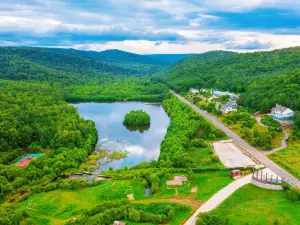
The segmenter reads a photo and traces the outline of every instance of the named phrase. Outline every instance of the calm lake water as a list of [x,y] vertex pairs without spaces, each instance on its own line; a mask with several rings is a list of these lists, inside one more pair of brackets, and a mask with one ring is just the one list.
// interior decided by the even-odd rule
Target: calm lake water
[[[115,150],[128,151],[129,153],[126,158],[109,162],[100,158],[101,168],[93,172],[99,172],[102,170],[108,170],[110,166],[115,169],[118,168],[123,168],[125,165],[132,166],[144,161],[149,161],[152,159],[157,159],[160,152],[160,144],[164,138],[168,126],[170,121],[162,106],[157,104],[148,104],[140,102],[118,102],[114,103],[85,103],[71,104],[78,109],[79,114],[86,119],[94,121],[99,134],[96,150],[99,148],[111,151]],[[127,127],[123,125],[124,115],[132,110],[136,110],[141,109],[149,114],[151,118],[151,125],[147,127]]]

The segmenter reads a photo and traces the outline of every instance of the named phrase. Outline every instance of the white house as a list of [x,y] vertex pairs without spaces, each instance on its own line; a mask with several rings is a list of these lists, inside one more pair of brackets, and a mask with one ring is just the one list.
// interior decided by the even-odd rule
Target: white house
[[234,112],[237,111],[237,105],[235,104],[231,104],[233,103],[229,102],[227,103],[221,107],[221,111],[224,113]]
[[189,90],[190,92],[196,94],[194,93],[199,93],[199,89],[191,88]]
[[288,120],[292,120],[294,115],[294,111],[289,108],[288,108],[284,106],[282,106],[278,104],[276,104],[276,106],[271,109],[271,115],[274,119],[284,121]]

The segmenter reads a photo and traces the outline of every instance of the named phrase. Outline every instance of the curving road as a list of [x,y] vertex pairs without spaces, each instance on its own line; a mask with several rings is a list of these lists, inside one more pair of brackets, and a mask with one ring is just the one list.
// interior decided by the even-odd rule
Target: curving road
[[252,178],[252,174],[250,174],[237,180],[231,183],[230,184],[219,191],[212,197],[199,208],[198,209],[184,224],[185,225],[195,225],[197,220],[198,215],[201,213],[208,212],[214,209],[238,189],[243,186],[247,184],[251,183]]
[[281,146],[277,148],[267,151],[264,151],[263,154],[265,155],[269,155],[273,153],[283,149],[287,147],[287,140],[289,137],[289,133],[287,131],[283,130],[284,136],[284,137],[281,143]]
[[170,90],[171,93],[183,102],[190,106],[192,109],[206,118],[210,121],[217,127],[225,132],[229,137],[240,145],[251,155],[279,176],[283,178],[284,181],[293,186],[300,188],[300,181],[294,177],[289,173],[285,170],[280,167],[275,163],[269,159],[255,148],[249,144],[235,133],[229,129],[213,116],[209,115],[205,111],[201,110],[196,106],[185,99],[174,91]]

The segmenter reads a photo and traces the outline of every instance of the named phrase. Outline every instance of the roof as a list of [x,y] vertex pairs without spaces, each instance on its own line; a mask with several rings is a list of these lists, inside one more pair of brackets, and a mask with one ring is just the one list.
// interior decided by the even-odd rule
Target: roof
[[21,161],[16,165],[19,166],[25,166],[29,164],[30,162],[31,161],[37,158],[33,157],[29,157],[27,158],[26,158]]
[[126,223],[117,221],[116,222],[115,220],[113,225],[126,225]]
[[169,180],[165,183],[168,185],[182,185],[182,182],[187,181],[187,178],[184,176],[174,176],[174,180]]
[[221,110],[225,110],[230,107],[230,108],[235,109],[237,109],[237,106],[236,105],[229,103],[224,104],[226,105],[221,106]]
[[290,109],[284,106],[282,106],[278,104],[276,104],[276,106],[272,108],[272,110],[281,112],[282,113],[287,110],[289,109],[290,111]]

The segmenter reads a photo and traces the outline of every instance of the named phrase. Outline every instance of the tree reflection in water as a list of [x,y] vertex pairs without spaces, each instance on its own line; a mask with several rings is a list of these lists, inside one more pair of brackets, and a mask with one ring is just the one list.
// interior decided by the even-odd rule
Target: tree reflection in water
[[148,130],[150,128],[150,124],[146,125],[133,125],[123,124],[127,129],[128,130],[131,132],[134,132],[139,131],[139,133],[143,133],[143,132]]

